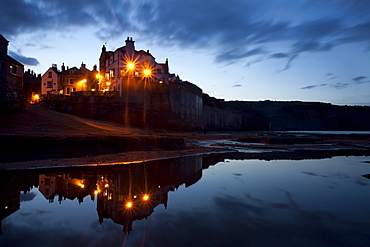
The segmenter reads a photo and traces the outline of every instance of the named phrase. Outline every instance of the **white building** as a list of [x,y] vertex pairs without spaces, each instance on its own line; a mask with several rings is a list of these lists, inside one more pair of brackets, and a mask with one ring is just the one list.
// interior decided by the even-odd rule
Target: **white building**
[[41,84],[41,96],[45,97],[50,94],[56,94],[69,95],[73,92],[82,91],[97,90],[98,79],[96,77],[97,74],[96,65],[92,71],[86,68],[86,64],[82,63],[80,68],[74,67],[65,69],[64,63],[61,67],[61,70],[58,70],[56,64],[54,64],[42,75]]
[[100,70],[101,76],[104,76],[105,82],[103,86],[102,84],[100,90],[115,91],[119,91],[121,96],[122,94],[123,88],[128,78],[143,79],[147,78],[154,82],[167,84],[173,75],[169,74],[168,60],[163,63],[157,63],[154,57],[150,54],[149,50],[147,51],[140,50],[140,51],[135,50],[134,42],[132,38],[127,37],[125,46],[118,48],[114,51],[107,51],[105,46],[103,44],[101,55],[99,60],[100,62]]

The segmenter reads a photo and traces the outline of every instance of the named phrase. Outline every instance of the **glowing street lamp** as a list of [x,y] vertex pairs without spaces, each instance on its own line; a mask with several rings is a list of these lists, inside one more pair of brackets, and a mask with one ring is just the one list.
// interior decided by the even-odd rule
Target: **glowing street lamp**
[[144,69],[143,71],[144,77],[150,77],[152,72],[151,73],[151,69]]
[[82,79],[79,83],[81,83],[81,91],[85,90],[83,89],[86,88],[86,84],[87,80],[86,79]]
[[131,62],[129,62],[126,64],[127,70],[133,70],[135,67],[135,63]]
[[34,103],[38,103],[40,99],[39,94],[35,94],[33,97],[33,99]]

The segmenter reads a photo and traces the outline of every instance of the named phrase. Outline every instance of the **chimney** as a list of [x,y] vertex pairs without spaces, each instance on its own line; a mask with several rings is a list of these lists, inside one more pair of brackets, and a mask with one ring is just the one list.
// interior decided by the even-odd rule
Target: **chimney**
[[130,39],[128,36],[125,42],[126,42],[126,50],[129,56],[132,57],[135,50],[135,46],[134,45],[135,41],[132,40],[132,36]]
[[64,71],[65,73],[65,67],[64,62],[61,67],[63,73]]
[[84,68],[82,69],[86,69],[86,63],[85,65],[82,61],[81,65],[81,69]]

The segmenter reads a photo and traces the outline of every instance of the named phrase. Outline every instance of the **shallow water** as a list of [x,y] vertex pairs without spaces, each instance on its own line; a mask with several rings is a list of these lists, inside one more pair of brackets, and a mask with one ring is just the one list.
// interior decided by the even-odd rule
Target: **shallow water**
[[[1,189],[0,193],[2,233],[0,237],[0,246],[273,246],[366,246],[370,238],[370,180],[362,176],[370,173],[370,157],[339,157],[317,160],[236,160],[213,156],[196,156],[184,158],[130,165],[110,167],[64,169],[21,172],[0,172]],[[124,208],[127,201],[133,202],[132,208]],[[143,200],[143,194],[149,194],[149,200]]]

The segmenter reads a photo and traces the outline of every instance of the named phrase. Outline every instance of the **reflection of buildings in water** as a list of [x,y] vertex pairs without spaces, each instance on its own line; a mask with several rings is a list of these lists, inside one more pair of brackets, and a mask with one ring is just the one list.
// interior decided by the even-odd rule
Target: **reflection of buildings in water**
[[77,198],[79,203],[82,203],[84,198],[89,195],[91,196],[91,200],[94,200],[94,192],[96,188],[96,176],[86,176],[82,174],[65,173],[63,174],[54,174],[50,175],[42,174],[39,175],[39,190],[50,203],[54,202],[55,195],[58,195],[58,201],[60,204],[63,200],[68,199],[73,200]]
[[89,195],[93,201],[96,194],[97,196],[97,210],[100,223],[102,223],[104,218],[111,218],[115,223],[123,225],[123,230],[126,234],[132,231],[132,225],[134,220],[143,219],[149,216],[153,212],[155,207],[162,204],[167,208],[168,192],[173,191],[183,184],[187,187],[198,181],[202,175],[202,156],[177,158],[175,159],[149,162],[140,164],[107,167],[91,168],[93,167],[79,169],[78,172],[43,174],[13,175],[0,173],[0,233],[1,231],[1,220],[9,216],[20,208],[20,191],[25,194],[33,188],[38,186],[39,191],[51,204],[54,200],[57,195],[59,204],[66,199],[72,200],[77,199],[81,203],[85,197]]
[[102,176],[98,182],[98,192],[97,209],[100,223],[102,223],[104,218],[111,218],[115,223],[123,225],[123,230],[126,234],[131,232],[133,221],[143,219],[151,214],[156,206],[162,204],[167,208],[168,192],[173,191],[182,184],[189,186],[197,181],[201,178],[202,170],[202,156],[196,157],[186,157],[179,159],[138,164],[126,167],[116,174],[106,176]]
[[19,176],[12,174],[2,173],[0,176],[0,235],[2,235],[2,220],[17,211],[20,207],[20,192],[24,192],[22,193],[25,194],[30,191],[33,187],[37,185],[37,175]]

